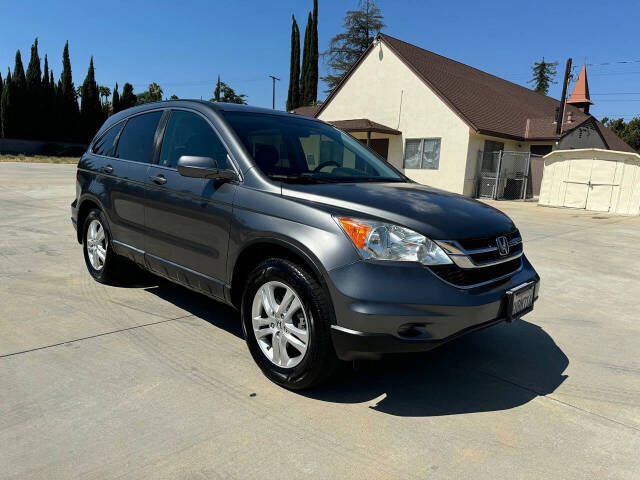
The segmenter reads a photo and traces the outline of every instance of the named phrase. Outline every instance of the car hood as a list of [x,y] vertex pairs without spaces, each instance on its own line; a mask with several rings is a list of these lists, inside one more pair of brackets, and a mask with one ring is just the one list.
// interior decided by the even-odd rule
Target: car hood
[[359,217],[375,217],[381,220],[402,225],[435,239],[448,240],[488,237],[506,233],[516,228],[509,217],[493,207],[469,198],[416,183],[349,183],[347,184],[282,184],[282,196],[297,200],[325,205],[324,209],[333,213]]

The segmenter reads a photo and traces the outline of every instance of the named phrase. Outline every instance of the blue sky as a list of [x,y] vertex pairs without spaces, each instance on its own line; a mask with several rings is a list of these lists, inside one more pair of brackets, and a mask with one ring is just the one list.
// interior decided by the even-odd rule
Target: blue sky
[[[313,0],[159,1],[96,2],[27,0],[0,0],[3,21],[0,27],[0,65],[4,78],[8,66],[12,68],[16,49],[21,50],[26,69],[31,42],[38,36],[41,56],[48,54],[57,79],[61,69],[61,55],[65,40],[69,40],[75,85],[80,84],[86,74],[90,56],[94,56],[98,83],[110,86],[131,82],[137,92],[153,81],[159,83],[167,96],[175,93],[182,98],[210,98],[218,74],[239,92],[248,94],[249,104],[271,107],[271,73],[283,79],[277,85],[276,108],[284,108],[288,81],[291,14],[295,14],[302,32]],[[590,87],[596,116],[630,116],[640,114],[640,55],[638,38],[640,15],[636,1],[617,0],[613,1],[476,1],[458,0],[443,2],[408,0],[379,0],[388,34],[526,86],[532,62],[541,58],[558,62],[558,81],[567,57],[572,56],[577,72],[584,61],[588,63]],[[340,31],[345,11],[356,6],[357,0],[319,0],[319,41],[321,50],[326,48],[331,37]],[[552,86],[550,94],[559,99],[561,84]],[[321,74],[327,70],[321,60]]]

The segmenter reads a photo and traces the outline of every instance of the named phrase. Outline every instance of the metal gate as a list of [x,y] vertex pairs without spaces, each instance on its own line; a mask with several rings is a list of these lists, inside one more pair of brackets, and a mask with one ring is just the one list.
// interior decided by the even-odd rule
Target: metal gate
[[530,152],[505,151],[482,152],[479,164],[478,180],[479,182],[477,192],[479,197],[484,198],[516,200],[527,198],[529,188],[530,166]]

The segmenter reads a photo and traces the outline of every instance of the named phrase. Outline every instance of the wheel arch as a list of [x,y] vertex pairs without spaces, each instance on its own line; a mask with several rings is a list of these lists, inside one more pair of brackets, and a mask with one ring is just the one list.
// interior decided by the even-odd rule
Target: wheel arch
[[109,223],[109,220],[107,216],[106,211],[99,199],[91,195],[86,195],[82,197],[78,206],[77,225],[77,239],[78,243],[82,243],[82,239],[84,223],[87,216],[90,210],[94,208],[100,210],[104,215],[106,219],[107,223]]
[[[235,260],[231,277],[230,300],[235,307],[239,308],[242,295],[242,284],[253,268],[263,261],[269,258],[283,258],[295,262],[308,269],[309,273],[318,281],[330,299],[330,292],[327,286],[323,269],[319,266],[319,262],[314,256],[298,246],[280,239],[268,238],[259,238],[253,240],[240,251]],[[336,322],[333,310],[331,313],[332,323]]]

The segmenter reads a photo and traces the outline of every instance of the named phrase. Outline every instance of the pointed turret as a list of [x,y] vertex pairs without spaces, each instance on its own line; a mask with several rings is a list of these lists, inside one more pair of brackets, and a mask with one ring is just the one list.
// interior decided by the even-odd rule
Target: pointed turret
[[586,68],[586,63],[581,70],[571,95],[567,103],[575,106],[587,114],[589,113],[589,108],[593,103],[590,99]]

